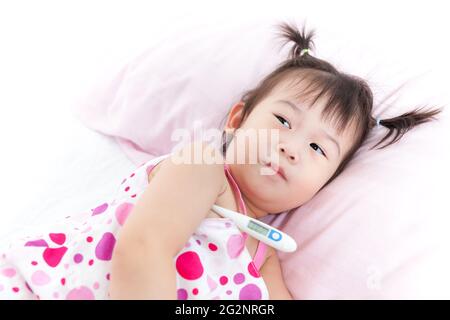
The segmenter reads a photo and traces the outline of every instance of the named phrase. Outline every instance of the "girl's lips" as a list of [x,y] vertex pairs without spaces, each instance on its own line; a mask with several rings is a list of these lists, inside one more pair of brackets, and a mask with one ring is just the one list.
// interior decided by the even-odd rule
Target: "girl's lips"
[[284,171],[282,167],[274,165],[273,166],[271,162],[263,162],[263,166],[264,165],[268,167],[271,167],[278,175],[286,181],[287,181],[287,179]]

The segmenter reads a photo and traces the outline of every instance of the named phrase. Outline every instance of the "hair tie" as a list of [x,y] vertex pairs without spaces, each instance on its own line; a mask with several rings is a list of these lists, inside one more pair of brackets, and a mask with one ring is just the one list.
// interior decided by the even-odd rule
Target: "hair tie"
[[310,53],[310,49],[308,48],[304,49],[302,49],[300,53],[300,57],[304,55],[306,53],[310,54],[308,53]]
[[381,118],[379,117],[377,117],[376,120],[376,126],[379,127],[380,125]]

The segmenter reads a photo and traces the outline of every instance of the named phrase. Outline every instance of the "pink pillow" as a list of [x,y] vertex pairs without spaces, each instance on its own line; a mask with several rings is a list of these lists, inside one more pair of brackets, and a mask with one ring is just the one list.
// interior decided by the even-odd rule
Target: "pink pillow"
[[149,154],[153,156],[169,153],[178,142],[171,140],[172,132],[176,129],[185,128],[193,134],[195,130],[223,127],[223,120],[232,104],[238,102],[243,91],[281,62],[283,55],[278,54],[279,46],[270,39],[267,26],[257,22],[249,22],[225,27],[195,28],[183,31],[183,36],[150,48],[137,58],[126,65],[109,81],[100,83],[88,94],[75,104],[74,112],[85,125],[102,133],[116,137],[118,142],[130,158],[137,164],[149,159]]
[[[442,114],[441,121],[422,125],[409,132],[395,145],[382,150],[367,150],[386,133],[384,129],[376,130],[345,171],[332,183],[306,204],[288,214],[264,218],[296,238],[300,248],[293,254],[279,254],[288,288],[296,299],[433,298],[449,297],[449,251],[443,245],[450,243],[448,233],[450,207],[443,187],[447,184],[449,173],[448,164],[450,160],[448,144],[443,138],[449,136],[448,114]],[[273,26],[277,21],[259,21],[228,26],[217,26],[206,29],[196,28],[185,30],[182,37],[170,38],[165,42],[151,48],[125,66],[110,81],[102,83],[77,104],[75,111],[83,123],[93,129],[116,138],[127,154],[138,164],[153,157],[170,152],[176,141],[171,140],[172,131],[178,128],[195,129],[196,121],[200,121],[203,128],[218,128],[231,106],[238,101],[244,91],[252,87],[286,57],[288,45],[281,50]],[[422,72],[415,61],[408,60],[409,52],[401,53],[395,38],[391,44],[386,42],[382,47],[395,47],[399,50],[384,51],[378,44],[362,42],[365,37],[357,37],[357,31],[346,39],[336,25],[332,32],[322,26],[316,28],[317,55],[333,63],[339,68],[368,79],[374,90],[376,103],[380,101],[387,92]],[[402,96],[388,109],[377,105],[373,114],[387,117],[397,115],[421,103],[445,102],[436,90],[429,89],[439,81],[434,77],[416,87],[405,88]],[[408,67],[414,64],[418,70]]]

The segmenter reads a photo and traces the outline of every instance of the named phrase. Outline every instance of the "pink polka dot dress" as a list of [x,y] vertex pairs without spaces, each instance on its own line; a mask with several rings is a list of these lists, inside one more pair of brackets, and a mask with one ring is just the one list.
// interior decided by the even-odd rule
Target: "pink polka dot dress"
[[[100,203],[96,207],[75,216],[68,217],[50,226],[36,228],[34,233],[12,241],[8,244],[0,246],[0,300],[9,299],[109,299],[108,290],[111,274],[111,260],[116,240],[121,229],[139,197],[148,185],[148,175],[159,162],[171,154],[167,154],[153,159],[143,164],[123,180],[111,201]],[[247,234],[239,230],[232,220],[225,218],[205,218],[201,223],[182,249],[174,258],[176,270],[177,296],[179,300],[207,299],[225,299],[246,300],[269,299],[267,287],[259,273],[259,269],[263,262],[267,245],[259,241],[256,255],[252,258],[245,245]],[[239,189],[225,163],[225,173],[239,199],[239,210],[246,215],[246,209]]]

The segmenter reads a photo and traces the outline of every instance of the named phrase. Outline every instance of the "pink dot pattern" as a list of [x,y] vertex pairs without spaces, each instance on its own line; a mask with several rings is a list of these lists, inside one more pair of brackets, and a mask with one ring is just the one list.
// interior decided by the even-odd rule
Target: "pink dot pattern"
[[[143,164],[120,181],[115,195],[112,201],[100,201],[94,206],[84,212],[77,214],[64,215],[63,223],[45,226],[28,236],[14,239],[7,245],[0,248],[0,299],[59,299],[76,300],[109,299],[108,288],[112,278],[111,265],[119,233],[133,211],[134,206],[148,184],[148,175],[163,157],[158,157]],[[245,237],[230,219],[211,219],[205,218],[200,225],[173,260],[176,272],[177,296],[178,300],[201,299],[268,299],[267,288],[245,245]]]

